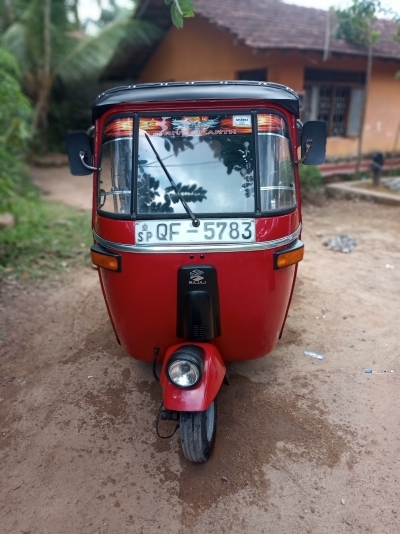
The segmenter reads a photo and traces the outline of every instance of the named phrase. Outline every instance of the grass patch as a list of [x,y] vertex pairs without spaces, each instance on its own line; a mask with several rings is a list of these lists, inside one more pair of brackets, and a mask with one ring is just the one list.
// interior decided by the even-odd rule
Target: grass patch
[[301,189],[302,193],[313,193],[317,191],[322,186],[323,182],[323,178],[321,172],[317,166],[309,165],[299,165],[299,169]]
[[0,231],[0,280],[11,275],[21,280],[39,280],[62,272],[79,265],[90,265],[90,258],[89,249],[93,243],[91,231],[91,214],[59,203],[47,201],[32,195],[32,198],[21,198],[10,206],[16,222],[14,227]]

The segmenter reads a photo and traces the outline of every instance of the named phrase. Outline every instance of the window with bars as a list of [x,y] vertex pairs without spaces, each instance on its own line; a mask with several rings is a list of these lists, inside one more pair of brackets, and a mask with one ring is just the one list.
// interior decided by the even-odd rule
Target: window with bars
[[317,120],[324,120],[327,124],[328,136],[343,137],[346,133],[346,121],[351,89],[345,86],[326,85],[319,87],[317,116]]
[[364,90],[365,75],[361,72],[333,71],[319,69],[306,69],[305,76],[305,100],[303,120],[322,120],[326,122],[328,136],[334,137],[359,136]]

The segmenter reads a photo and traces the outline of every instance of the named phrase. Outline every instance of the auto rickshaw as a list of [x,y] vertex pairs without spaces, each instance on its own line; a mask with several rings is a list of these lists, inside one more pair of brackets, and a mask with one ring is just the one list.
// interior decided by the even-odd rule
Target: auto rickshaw
[[294,288],[298,263],[303,258],[304,246],[300,239],[302,227],[298,163],[321,164],[325,159],[326,127],[323,121],[299,122],[299,96],[288,87],[268,82],[225,81],[142,84],[115,88],[102,93],[93,104],[91,132],[72,132],[67,135],[70,172],[75,175],[93,174],[93,234],[92,261],[98,268],[101,287],[117,340],[131,357],[153,363],[153,371],[162,388],[162,402],[156,421],[157,434],[160,419],[178,421],[184,456],[192,462],[204,462],[209,458],[215,442],[217,417],[217,394],[226,378],[226,363],[263,357],[273,350],[282,334]]

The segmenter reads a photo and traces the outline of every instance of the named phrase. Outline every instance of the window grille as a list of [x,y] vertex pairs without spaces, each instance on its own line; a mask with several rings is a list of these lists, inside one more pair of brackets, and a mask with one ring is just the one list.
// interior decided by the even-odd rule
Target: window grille
[[359,127],[361,120],[362,107],[364,91],[365,74],[362,72],[332,71],[324,69],[305,69],[305,102],[303,120],[324,120],[327,124],[327,135],[333,137],[357,136],[359,132]]

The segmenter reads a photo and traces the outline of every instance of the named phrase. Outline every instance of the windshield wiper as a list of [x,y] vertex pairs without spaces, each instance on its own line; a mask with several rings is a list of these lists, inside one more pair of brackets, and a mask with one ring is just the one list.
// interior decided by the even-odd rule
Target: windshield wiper
[[200,221],[196,217],[184,199],[179,190],[160,157],[147,133],[144,134],[151,147],[155,155],[163,170],[170,182],[175,192],[182,204],[184,208],[192,220],[192,225],[195,227],[200,227]]

